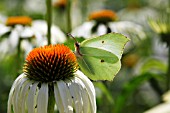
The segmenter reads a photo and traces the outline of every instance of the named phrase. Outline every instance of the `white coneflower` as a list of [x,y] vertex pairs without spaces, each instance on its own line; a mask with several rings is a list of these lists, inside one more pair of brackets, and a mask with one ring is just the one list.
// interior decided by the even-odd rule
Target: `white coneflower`
[[[47,23],[43,20],[36,20],[32,21],[32,20],[30,17],[26,16],[13,16],[15,17],[11,17],[7,18],[6,23],[6,25],[2,24],[0,24],[1,29],[0,33],[0,37],[6,34],[9,34],[5,36],[8,38],[1,38],[0,47],[6,49],[0,49],[0,53],[5,54],[3,55],[15,52],[18,45],[20,45],[22,50],[26,53],[28,53],[35,47],[37,47],[48,44],[47,43]],[[64,43],[66,39],[66,37],[64,34],[57,26],[53,25],[52,24],[51,33],[51,40],[52,44],[60,43]],[[27,46],[25,46],[25,43],[27,43]],[[21,43],[24,42],[24,44]],[[2,55],[1,57],[3,58]]]
[[63,45],[51,45],[33,49],[29,54],[26,59],[25,64],[23,69],[24,73],[21,74],[14,82],[9,95],[8,106],[8,113],[13,113],[11,112],[18,113],[50,113],[54,111],[54,106],[57,105],[57,110],[61,113],[96,113],[96,108],[95,91],[94,87],[92,83],[82,72],[78,70],[78,65],[74,53],[67,47]]

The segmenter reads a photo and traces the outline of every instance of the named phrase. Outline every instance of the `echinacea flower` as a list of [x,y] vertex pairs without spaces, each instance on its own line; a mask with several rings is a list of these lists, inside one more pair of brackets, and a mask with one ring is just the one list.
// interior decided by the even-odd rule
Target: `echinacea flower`
[[[34,47],[37,47],[42,46],[47,44],[47,23],[43,20],[35,20],[33,21],[30,17],[24,16],[14,16],[16,17],[11,17],[7,18],[6,23],[6,25],[2,24],[0,24],[1,29],[0,33],[0,37],[2,36],[6,36],[6,38],[1,38],[0,47],[4,49],[0,50],[0,53],[3,53],[3,56],[10,53],[14,53],[15,52],[18,45],[23,45],[21,49],[21,50],[25,52],[26,56]],[[66,39],[66,38],[63,32],[56,26],[52,25],[51,32],[51,40],[52,44],[61,43],[63,43]],[[24,46],[23,42],[28,44],[26,45],[28,46]],[[2,55],[1,57],[3,58]],[[5,35],[6,34],[8,35]]]
[[[90,21],[86,22],[79,26],[74,29],[73,29],[72,33],[74,36],[88,38],[95,36],[97,36],[102,35],[107,33],[112,32],[120,33],[132,39],[128,42],[125,48],[126,49],[125,51],[129,50],[140,43],[140,42],[146,38],[146,34],[142,26],[133,22],[129,21],[118,21],[117,18],[116,13],[110,10],[101,10],[100,12],[92,14],[90,17]],[[107,12],[107,14],[104,13]],[[100,19],[97,19],[98,18]]]
[[95,91],[94,87],[92,83],[82,72],[78,70],[78,65],[76,61],[76,58],[73,52],[67,47],[63,45],[57,44],[59,45],[51,45],[33,49],[29,54],[26,59],[25,64],[23,68],[23,73],[17,78],[13,84],[9,95],[8,104],[8,113],[12,113],[12,111],[15,113],[47,113],[47,109],[49,108],[51,103],[50,98],[53,97],[53,101],[55,101],[55,105],[57,106],[57,110],[61,113],[96,113],[96,108]]

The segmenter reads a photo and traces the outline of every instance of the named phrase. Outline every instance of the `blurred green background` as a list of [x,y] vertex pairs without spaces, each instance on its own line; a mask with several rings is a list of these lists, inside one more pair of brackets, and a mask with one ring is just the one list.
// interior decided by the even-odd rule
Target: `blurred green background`
[[[105,9],[112,10],[117,16],[117,20],[106,24],[101,24],[108,27],[106,34],[110,30],[116,32],[125,33],[131,40],[129,44],[125,49],[122,60],[122,68],[116,76],[113,81],[101,81],[93,82],[96,88],[97,104],[97,113],[142,113],[164,102],[163,95],[169,91],[170,85],[170,59],[169,51],[170,35],[170,6],[170,0],[70,0],[71,4],[70,10],[67,6],[67,0],[65,5],[55,5],[61,0],[52,0],[52,14],[53,18],[52,23],[62,31],[66,38],[65,42],[59,42],[66,44],[74,51],[74,41],[67,38],[66,33],[72,33],[76,37],[79,42],[87,38],[84,35],[92,36],[100,34],[104,31],[101,26],[96,25],[96,26],[92,28],[84,27],[78,27],[90,21],[88,18],[92,12]],[[26,45],[18,43],[18,44],[12,53],[4,52],[5,47],[2,46],[5,39],[8,39],[14,27],[11,27],[8,31],[4,33],[7,19],[12,16],[27,16],[33,19],[31,21],[40,20],[46,20],[46,0],[0,0],[0,55],[1,53],[0,62],[0,113],[7,113],[7,105],[8,95],[13,82],[18,75],[22,73],[22,67],[24,63],[25,53],[28,51],[17,49]],[[120,23],[125,21],[132,22],[128,24]],[[97,29],[97,33],[94,33],[93,29]],[[5,43],[11,50],[9,43]],[[30,47],[39,47],[36,44]],[[36,38],[37,34],[30,37]],[[87,28],[92,31],[86,31]],[[78,33],[83,32],[85,35]],[[101,27],[100,31],[97,27]],[[61,35],[58,33],[56,32],[56,35]],[[165,102],[170,102],[170,99]],[[41,35],[47,35],[42,33]],[[76,33],[76,29],[78,29]]]

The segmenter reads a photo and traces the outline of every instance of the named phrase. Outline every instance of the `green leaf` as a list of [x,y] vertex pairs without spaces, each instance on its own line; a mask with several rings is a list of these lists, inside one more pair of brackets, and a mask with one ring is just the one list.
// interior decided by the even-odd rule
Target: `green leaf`
[[115,106],[114,111],[115,109],[114,113],[121,113],[121,110],[123,110],[126,103],[128,99],[140,85],[144,83],[152,78],[160,78],[161,76],[156,74],[148,73],[144,73],[144,74],[137,76],[124,85],[122,92],[121,92],[115,101]]
[[161,60],[154,58],[150,58],[146,60],[142,66],[140,70],[141,73],[152,72],[154,72],[159,73],[157,72],[161,73],[159,72],[164,73],[165,73],[167,69],[167,66],[165,65],[166,64],[161,61]]

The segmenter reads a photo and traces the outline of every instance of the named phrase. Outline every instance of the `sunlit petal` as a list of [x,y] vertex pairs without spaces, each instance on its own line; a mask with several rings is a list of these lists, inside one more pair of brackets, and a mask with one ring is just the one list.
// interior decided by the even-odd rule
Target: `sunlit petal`
[[54,85],[54,94],[57,106],[57,107],[59,110],[59,112],[64,113],[64,107],[60,94],[58,87],[58,84],[56,82]]
[[81,93],[82,87],[81,87],[76,79],[77,78],[73,79],[71,84],[68,86],[71,94],[74,101],[73,100],[74,106],[76,113],[82,113],[83,109],[83,104],[81,96]]
[[37,113],[47,113],[48,99],[48,84],[47,83],[43,83],[42,82],[41,87],[38,94],[37,101]]
[[25,113],[25,107],[27,96],[28,90],[30,86],[32,83],[32,81],[28,80],[30,81],[28,81],[24,84],[23,85],[21,89],[20,103],[21,105],[21,113]]
[[58,84],[58,86],[59,94],[60,92],[62,102],[63,102],[65,113],[73,113],[73,107],[72,98],[69,91],[67,84],[66,86],[67,83],[62,82],[64,81],[60,81],[56,83]]
[[82,81],[82,80],[79,79],[79,78],[75,78],[79,81],[79,85],[80,83],[82,87],[81,94],[82,99],[83,103],[83,113],[89,113],[90,101],[88,94],[88,92],[86,88],[86,87]]
[[17,78],[14,82],[11,89],[9,94],[8,105],[8,113],[11,113],[11,110],[13,97],[15,86],[17,86],[20,82],[19,83],[20,79],[22,79],[24,76],[24,74],[22,74],[18,77]]
[[86,87],[88,92],[91,104],[91,111],[92,113],[96,113],[96,104],[95,93],[95,89],[92,83],[81,71],[78,71],[75,73],[77,77],[81,79]]
[[28,108],[27,106],[28,110],[28,113],[34,113],[35,112],[34,108],[35,110],[35,102],[34,104],[35,99],[36,91],[38,83],[37,81],[36,83],[34,83],[30,89],[30,91],[28,93],[27,104]]
[[14,112],[20,113],[19,112],[20,108],[19,110],[20,100],[19,96],[20,98],[21,89],[23,85],[28,79],[29,78],[23,78],[21,79],[20,79],[19,83],[16,87],[15,85],[14,98],[13,97],[14,101],[13,99],[14,105]]

